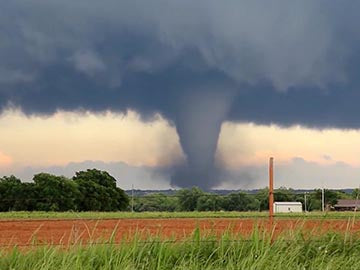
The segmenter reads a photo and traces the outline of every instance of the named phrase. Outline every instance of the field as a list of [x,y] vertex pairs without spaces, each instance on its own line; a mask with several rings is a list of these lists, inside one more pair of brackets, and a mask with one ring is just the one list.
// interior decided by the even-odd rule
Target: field
[[[92,219],[96,220],[109,219],[121,219],[142,218],[140,219],[153,218],[268,218],[268,212],[251,212],[221,211],[213,212],[209,211],[205,212],[143,212],[73,212],[44,212],[38,211],[34,212],[18,211],[13,212],[0,212],[0,221],[4,220],[21,219]],[[275,215],[280,218],[306,219],[310,218],[321,219],[344,219],[351,218],[360,219],[360,212],[315,212],[302,213],[280,214]]]
[[11,212],[0,214],[0,243],[2,256],[0,260],[0,269],[173,269],[340,269],[360,269],[360,262],[357,258],[360,251],[360,238],[358,234],[360,227],[360,214],[352,212],[346,213],[314,213],[303,215],[281,215],[276,217],[272,226],[266,217],[267,213],[211,212],[173,213],[101,213],[87,212],[81,213]]
[[268,213],[266,212],[197,212],[127,212],[60,212],[39,212],[41,211],[34,212],[17,211],[13,212],[0,212],[0,220],[19,219],[100,219],[98,220],[107,219],[116,219],[139,218],[143,219],[148,218],[226,218],[249,217],[267,217]]

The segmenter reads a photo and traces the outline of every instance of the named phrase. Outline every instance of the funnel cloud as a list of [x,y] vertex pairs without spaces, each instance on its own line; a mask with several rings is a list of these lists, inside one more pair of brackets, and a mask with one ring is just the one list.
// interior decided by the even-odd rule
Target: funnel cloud
[[130,109],[139,112],[145,120],[158,112],[175,125],[186,160],[185,164],[178,164],[173,168],[172,185],[181,187],[197,185],[207,189],[221,184],[221,167],[214,158],[221,125],[224,121],[251,122],[266,124],[292,125],[297,124],[318,128],[328,127],[359,128],[360,81],[357,72],[360,67],[360,19],[357,13],[360,7],[359,1],[271,1],[267,2],[250,0],[230,1],[202,0],[198,1],[136,0],[117,1],[113,0],[97,1],[93,0],[61,1],[49,0],[45,2],[13,0],[0,3],[0,112],[12,106],[19,108],[26,114],[50,115],[59,110],[102,112],[108,110],[125,113]]
[[179,136],[181,145],[186,157],[186,163],[176,169],[171,182],[174,186],[190,186],[195,184],[206,189],[216,185],[219,175],[214,159],[222,122],[226,120],[231,103],[231,91],[223,88],[221,92],[219,89],[210,89],[215,86],[208,86],[203,90],[195,92],[191,92],[184,96],[180,103],[180,107],[175,118],[176,129]]

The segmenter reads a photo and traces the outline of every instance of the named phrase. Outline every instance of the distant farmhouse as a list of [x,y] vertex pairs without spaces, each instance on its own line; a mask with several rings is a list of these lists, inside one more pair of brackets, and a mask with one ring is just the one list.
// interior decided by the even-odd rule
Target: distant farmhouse
[[360,207],[360,200],[343,199],[339,199],[337,203],[337,204],[334,205],[334,209],[337,211],[351,211],[358,210]]

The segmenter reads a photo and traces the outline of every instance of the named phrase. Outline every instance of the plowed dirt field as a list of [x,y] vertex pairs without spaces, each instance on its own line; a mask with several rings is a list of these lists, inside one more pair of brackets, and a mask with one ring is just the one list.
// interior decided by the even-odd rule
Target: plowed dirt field
[[[240,219],[226,218],[198,219],[186,218],[173,219],[114,219],[92,220],[49,220],[6,220],[0,221],[0,246],[26,246],[35,244],[39,245],[43,244],[62,245],[81,242],[85,243],[89,241],[101,241],[108,240],[113,234],[113,239],[118,242],[124,239],[130,240],[136,235],[141,238],[146,238],[150,235],[154,236],[158,236],[164,239],[170,238],[179,239],[189,236],[198,227],[202,234],[221,234],[227,231],[244,235],[245,237],[250,235],[256,226],[262,229],[269,229],[269,224],[267,219],[250,219],[244,218]],[[329,231],[349,231],[356,232],[360,230],[360,221],[338,220],[318,220],[302,219],[298,220],[290,219],[275,219],[274,226],[275,235],[286,230],[290,231],[296,228],[317,233],[321,233]]]

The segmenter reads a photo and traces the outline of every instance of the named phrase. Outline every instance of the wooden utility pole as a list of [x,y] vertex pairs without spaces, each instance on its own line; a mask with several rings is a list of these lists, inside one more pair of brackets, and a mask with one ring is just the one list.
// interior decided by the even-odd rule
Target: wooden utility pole
[[324,187],[322,189],[322,212],[326,211],[325,210],[325,200]]
[[132,189],[131,204],[131,212],[134,212],[134,186],[132,183]]
[[273,162],[274,158],[272,156],[269,161],[269,217],[271,225],[273,223],[274,211],[273,207],[274,203],[274,193],[273,176]]

